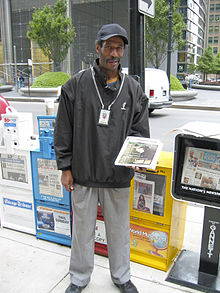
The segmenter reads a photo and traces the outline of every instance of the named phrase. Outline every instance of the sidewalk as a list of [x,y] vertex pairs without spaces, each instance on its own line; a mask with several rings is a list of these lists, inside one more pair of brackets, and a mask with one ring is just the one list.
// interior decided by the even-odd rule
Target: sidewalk
[[[68,272],[70,248],[68,247],[42,240],[38,240],[35,236],[15,231],[5,228],[0,228],[0,255],[1,259],[0,272],[0,293],[64,293],[70,281]],[[131,262],[131,278],[137,287],[140,293],[170,293],[193,292],[199,292],[199,291],[170,283],[165,281],[168,273],[136,263]],[[203,210],[202,206],[188,205],[187,211],[184,243],[183,248],[190,251],[199,252],[202,232]],[[99,255],[95,255],[95,265],[90,284],[82,291],[86,293],[111,293],[120,291],[111,282],[108,262],[108,258]]]

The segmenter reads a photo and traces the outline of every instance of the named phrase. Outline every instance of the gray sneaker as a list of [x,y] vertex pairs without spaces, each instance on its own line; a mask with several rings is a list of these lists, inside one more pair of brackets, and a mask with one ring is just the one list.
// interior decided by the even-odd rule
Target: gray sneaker
[[129,280],[129,281],[123,284],[118,284],[114,283],[119,289],[121,293],[138,293],[138,291],[134,284]]
[[65,293],[78,293],[82,292],[82,290],[87,286],[78,286],[74,284],[70,284],[66,290],[65,289]]

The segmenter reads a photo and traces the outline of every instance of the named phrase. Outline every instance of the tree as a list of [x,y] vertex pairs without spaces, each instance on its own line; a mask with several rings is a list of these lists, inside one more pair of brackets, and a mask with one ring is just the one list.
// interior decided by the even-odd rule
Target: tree
[[[149,61],[155,68],[159,68],[167,56],[168,33],[169,19],[169,10],[170,8],[168,0],[160,0],[155,2],[155,18],[146,17],[146,63]],[[180,4],[180,0],[175,0],[173,6],[172,29],[171,46],[172,51],[183,46],[185,42],[182,37],[182,31],[185,27],[182,17],[178,10]]]
[[216,75],[216,80],[219,74],[220,76],[220,53],[218,53],[215,58],[214,61],[214,72]]
[[34,11],[32,16],[33,20],[29,24],[27,33],[27,37],[31,40],[36,41],[42,51],[43,51],[44,55],[54,62],[54,70],[56,71],[60,69],[60,64],[65,58],[68,52],[68,50],[75,37],[75,30],[72,24],[71,19],[66,16],[67,10],[67,4],[66,0],[58,0],[53,7],[46,4],[42,9],[37,9]]
[[206,80],[207,76],[207,74],[215,72],[214,71],[214,57],[213,53],[212,48],[211,46],[207,46],[209,47],[207,48],[202,56],[198,58],[198,63],[197,70],[203,73],[204,75],[204,80]]

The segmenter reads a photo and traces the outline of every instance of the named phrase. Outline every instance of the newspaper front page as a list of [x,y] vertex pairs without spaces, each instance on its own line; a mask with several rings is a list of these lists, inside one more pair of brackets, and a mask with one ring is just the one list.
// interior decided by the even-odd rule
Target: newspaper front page
[[40,194],[42,194],[54,196],[59,197],[63,197],[63,189],[61,183],[61,179],[62,171],[61,171],[57,169],[56,161],[55,160],[43,159],[39,159],[37,160],[38,172],[38,176],[39,190]]
[[1,154],[0,157],[1,166],[2,178],[3,179],[19,182],[26,183],[28,183],[27,164],[25,156],[12,154],[14,155],[8,154]]
[[160,153],[162,147],[162,143],[158,140],[148,138],[128,136],[125,141],[116,159],[115,164],[115,165],[128,166],[136,166],[143,167],[151,169],[155,169]]
[[197,187],[201,187],[214,190],[220,190],[220,153],[219,151],[197,148],[191,147],[187,147],[186,150],[182,175],[181,182],[183,184],[192,185]]

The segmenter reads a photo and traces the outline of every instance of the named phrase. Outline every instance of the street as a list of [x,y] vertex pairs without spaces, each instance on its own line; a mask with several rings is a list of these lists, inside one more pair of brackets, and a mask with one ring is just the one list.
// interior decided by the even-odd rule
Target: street
[[[163,150],[172,152],[174,144],[174,138],[178,132],[173,132],[171,133],[169,132],[180,127],[187,123],[187,122],[196,121],[213,122],[218,123],[220,119],[219,111],[213,111],[192,109],[166,108],[165,109],[155,110],[150,116],[149,120],[151,133],[151,137],[161,140],[163,144]],[[39,115],[46,115],[46,104],[37,102],[14,102],[10,101],[10,105],[20,112],[33,112],[34,128],[34,133],[38,134],[37,117]],[[214,104],[220,107],[219,91],[198,90],[198,94],[196,99],[182,102],[180,103],[186,105],[191,105],[208,106]],[[7,99],[7,96],[12,97],[12,93],[5,93],[4,95]],[[57,108],[57,102],[55,105],[55,113]]]
[[174,130],[180,127],[189,122],[196,121],[200,121],[216,123],[220,122],[220,116],[219,111],[195,110],[186,109],[166,108],[167,109],[156,110],[151,114],[149,122],[150,122],[151,136],[152,138],[159,139],[163,144],[163,150],[172,152],[174,144],[174,139],[178,132],[174,132],[170,133],[170,131]]

